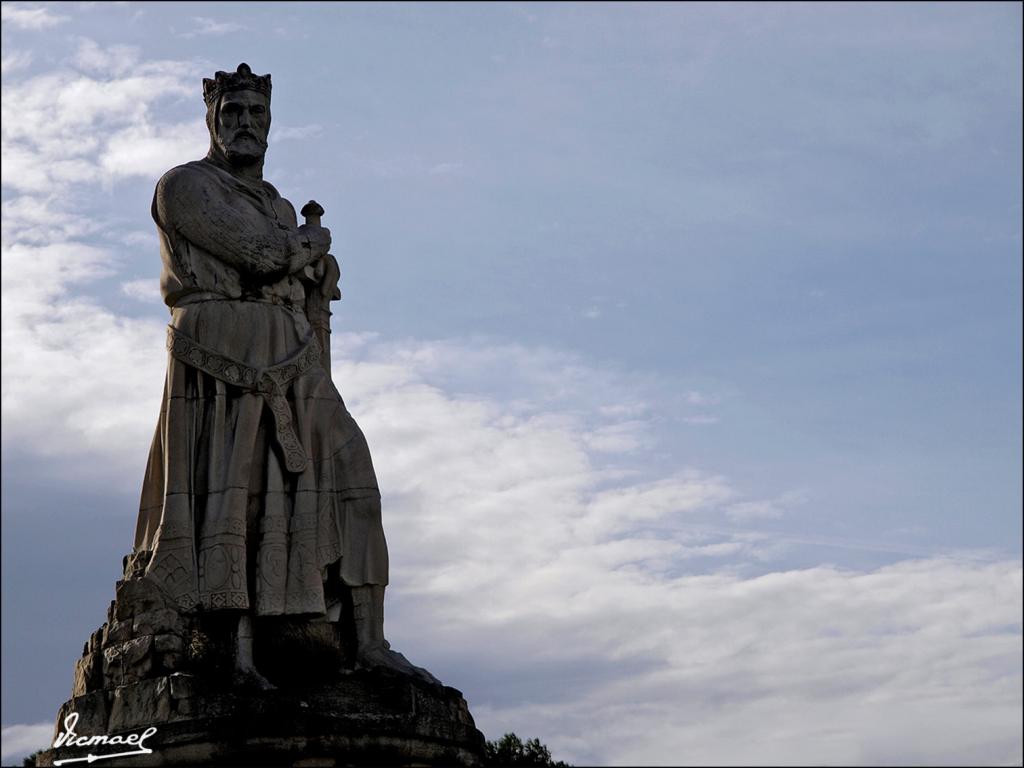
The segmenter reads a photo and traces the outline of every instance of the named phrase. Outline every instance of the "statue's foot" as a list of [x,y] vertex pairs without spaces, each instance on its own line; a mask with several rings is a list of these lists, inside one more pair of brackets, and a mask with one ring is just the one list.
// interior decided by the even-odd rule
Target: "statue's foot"
[[238,687],[263,691],[275,690],[276,687],[253,667],[239,668],[235,668],[232,678],[233,684]]
[[389,645],[385,643],[370,647],[358,653],[357,658],[357,666],[364,668],[382,667],[394,670],[404,674],[416,677],[425,682],[439,686],[444,685],[427,670],[412,664],[400,653],[390,650]]

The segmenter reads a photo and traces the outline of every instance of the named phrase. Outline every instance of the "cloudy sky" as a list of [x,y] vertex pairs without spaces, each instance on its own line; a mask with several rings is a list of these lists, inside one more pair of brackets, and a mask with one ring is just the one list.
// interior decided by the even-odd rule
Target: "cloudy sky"
[[1022,761],[1021,378],[1021,6],[1017,4],[590,4],[2,3],[3,762],[45,745],[83,642],[102,621],[134,529],[139,489],[161,395],[166,314],[157,294],[158,247],[148,206],[161,172],[206,153],[201,78],[244,61],[274,78],[273,123],[266,175],[295,204],[318,199],[344,274],[334,321],[334,378],[369,440],[381,484],[392,567],[387,629],[394,647],[464,692],[479,726],[490,739],[510,730],[546,742],[557,758],[581,764],[1018,764]]

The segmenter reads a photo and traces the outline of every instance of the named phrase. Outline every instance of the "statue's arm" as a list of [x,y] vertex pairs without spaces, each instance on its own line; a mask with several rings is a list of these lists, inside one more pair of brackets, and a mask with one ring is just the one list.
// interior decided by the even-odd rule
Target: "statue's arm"
[[[293,261],[288,273],[298,273],[297,276],[308,281],[315,271],[317,275],[313,281],[318,283],[323,269],[323,263],[335,258],[327,253],[331,243],[330,230],[319,226],[297,225],[297,217],[295,209],[291,202],[279,194],[273,185],[268,184],[286,210],[287,223],[298,230],[306,233],[310,240],[311,247],[303,250],[298,259]],[[338,292],[336,286],[333,292]]]
[[222,191],[191,169],[179,167],[171,170],[161,178],[156,190],[155,209],[158,224],[169,232],[173,231],[217,258],[241,271],[269,281],[298,270],[325,254],[330,243],[328,230],[300,227],[280,227],[267,217],[246,213],[243,206],[232,206]]

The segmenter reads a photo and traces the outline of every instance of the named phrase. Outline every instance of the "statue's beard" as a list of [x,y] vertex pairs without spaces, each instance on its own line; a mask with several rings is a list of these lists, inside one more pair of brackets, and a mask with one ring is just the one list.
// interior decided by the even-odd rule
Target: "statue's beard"
[[266,152],[268,143],[252,132],[241,131],[227,138],[217,137],[217,144],[228,161],[236,165],[250,165],[262,161]]

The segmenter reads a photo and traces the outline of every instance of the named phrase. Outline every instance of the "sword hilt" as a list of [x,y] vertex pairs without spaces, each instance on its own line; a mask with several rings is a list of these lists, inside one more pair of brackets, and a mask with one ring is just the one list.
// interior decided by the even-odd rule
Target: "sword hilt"
[[308,226],[321,226],[321,217],[325,212],[322,206],[314,200],[309,200],[302,208],[300,212],[305,218],[305,224]]

